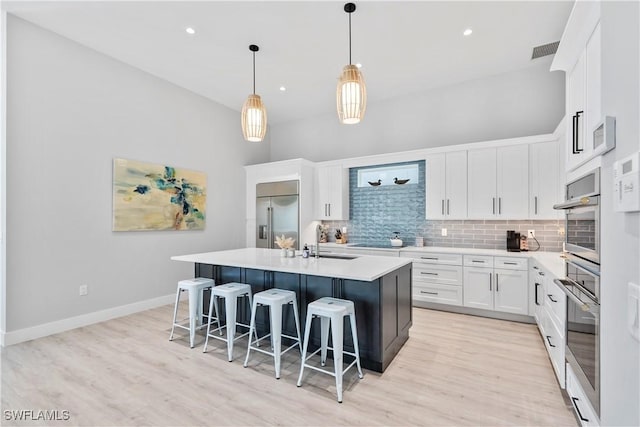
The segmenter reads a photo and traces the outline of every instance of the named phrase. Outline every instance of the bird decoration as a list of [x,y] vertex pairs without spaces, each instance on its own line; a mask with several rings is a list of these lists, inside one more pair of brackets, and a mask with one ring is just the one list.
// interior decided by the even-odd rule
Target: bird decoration
[[375,187],[376,186],[380,186],[381,184],[381,179],[377,179],[379,180],[373,182],[369,181],[368,182],[370,185]]
[[394,178],[394,183],[400,185],[407,183],[410,179],[402,179]]

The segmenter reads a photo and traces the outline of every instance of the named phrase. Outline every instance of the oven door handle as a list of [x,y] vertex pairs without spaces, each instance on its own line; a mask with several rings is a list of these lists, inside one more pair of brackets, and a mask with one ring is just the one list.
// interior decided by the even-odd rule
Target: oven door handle
[[599,314],[599,307],[595,304],[588,304],[580,299],[563,284],[562,280],[558,279],[554,279],[554,283],[559,286],[570,299],[575,303],[576,303],[581,310],[586,312],[590,312],[593,314]]
[[580,207],[591,206],[595,206],[599,204],[599,193],[592,193],[590,194],[586,194],[580,197],[581,198],[572,199],[563,203],[557,204],[553,206],[553,210],[565,210]]

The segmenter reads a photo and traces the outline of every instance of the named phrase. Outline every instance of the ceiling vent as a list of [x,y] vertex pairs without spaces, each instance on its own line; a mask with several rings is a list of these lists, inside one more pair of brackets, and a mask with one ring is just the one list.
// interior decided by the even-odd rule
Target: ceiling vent
[[560,41],[556,41],[548,44],[538,46],[533,48],[531,60],[546,56],[556,54]]

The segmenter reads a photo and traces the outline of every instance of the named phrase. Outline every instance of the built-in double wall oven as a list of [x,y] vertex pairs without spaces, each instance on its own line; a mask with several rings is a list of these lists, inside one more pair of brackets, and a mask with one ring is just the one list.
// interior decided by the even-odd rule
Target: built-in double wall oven
[[566,189],[566,202],[553,207],[565,210],[565,229],[566,275],[565,279],[556,281],[567,295],[567,305],[566,358],[582,388],[599,417],[600,410],[600,226],[599,222],[600,210],[599,204],[600,196],[600,170],[597,169],[567,184]]

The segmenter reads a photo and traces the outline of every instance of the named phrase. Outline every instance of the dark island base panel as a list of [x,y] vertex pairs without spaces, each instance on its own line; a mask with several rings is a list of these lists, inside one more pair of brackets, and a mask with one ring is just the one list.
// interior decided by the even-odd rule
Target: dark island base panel
[[[301,325],[301,336],[304,332],[308,304],[319,298],[327,296],[352,300],[355,306],[357,329],[361,363],[364,368],[378,372],[384,371],[409,337],[409,330],[412,324],[412,298],[411,263],[371,282],[233,267],[207,264],[195,264],[195,276],[215,279],[216,285],[232,282],[251,284],[253,294],[272,288],[292,290],[296,292]],[[259,307],[255,317],[259,337],[269,332],[269,315],[267,307]],[[283,315],[283,334],[296,336],[294,317],[291,310],[285,307]],[[316,319],[312,325],[309,348],[312,352],[320,346],[320,322]],[[238,320],[243,323],[250,324],[250,310],[248,302],[240,301],[238,305]],[[354,352],[350,324],[345,316],[344,337],[344,347],[346,351]],[[206,291],[204,296],[203,307],[204,313],[208,312],[210,292]],[[224,313],[224,304],[219,304],[222,319],[226,317]],[[345,361],[349,360],[350,356],[345,356]],[[283,337],[283,346],[287,340]]]

